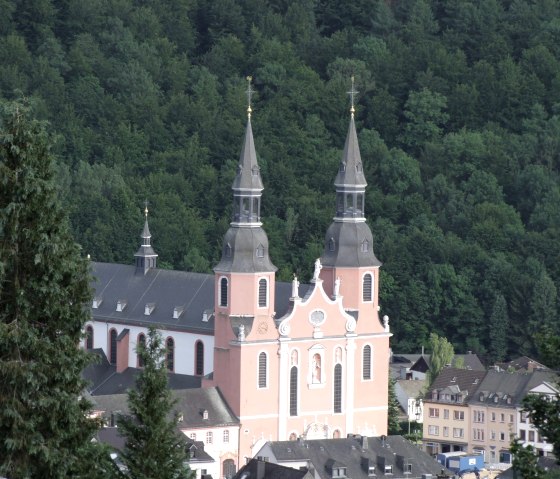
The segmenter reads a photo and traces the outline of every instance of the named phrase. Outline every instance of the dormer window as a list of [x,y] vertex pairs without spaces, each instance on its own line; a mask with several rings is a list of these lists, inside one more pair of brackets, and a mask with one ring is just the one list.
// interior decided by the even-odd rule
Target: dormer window
[[340,164],[340,169],[339,167],[340,172],[345,172],[346,168],[346,164],[342,162]]
[[104,300],[100,297],[95,297],[93,300],[92,304],[92,308],[95,309],[99,308],[101,305],[103,301]]
[[203,420],[208,420],[208,410],[203,410],[202,413]]
[[369,252],[369,242],[367,239],[363,239],[365,240],[361,243],[361,251],[362,253],[366,253]]
[[358,172],[362,172],[363,168],[362,164],[363,163],[359,162],[356,165],[356,171]]
[[227,242],[225,249],[225,255],[228,259],[229,258],[232,256],[232,248],[230,244],[228,243]]
[[121,299],[117,301],[116,310],[117,312],[121,312],[125,309],[127,304],[127,300],[125,299]]
[[336,478],[346,478],[346,467],[339,467],[337,468],[333,468],[332,475],[333,479]]
[[258,166],[254,165],[256,166],[253,166],[252,171],[252,176],[258,176],[259,174],[259,170]]
[[374,466],[370,466],[368,469],[368,477],[375,477],[375,468]]
[[259,244],[256,250],[256,254],[257,258],[264,258],[264,246],[261,244]]
[[335,250],[335,242],[334,238],[331,237],[328,242],[328,250],[332,252],[336,251]]
[[392,474],[393,472],[393,466],[391,465],[386,465],[385,464],[384,469],[385,474]]
[[183,307],[185,306],[177,306],[179,307],[175,307],[173,311],[173,319],[179,319],[183,313],[185,308]]
[[149,316],[154,311],[156,303],[147,303],[145,306],[145,308],[144,315]]

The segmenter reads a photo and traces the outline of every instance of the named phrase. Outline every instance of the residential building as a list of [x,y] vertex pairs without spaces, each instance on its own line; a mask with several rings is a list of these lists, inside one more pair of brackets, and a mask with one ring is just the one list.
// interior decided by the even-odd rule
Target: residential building
[[467,451],[471,440],[470,415],[468,401],[477,389],[480,382],[487,372],[453,368],[444,368],[431,385],[424,398],[423,440],[427,453],[434,455],[441,453],[456,451]]
[[247,464],[240,469],[233,479],[313,479],[314,476],[305,468],[301,470],[292,468],[256,459],[251,459]]
[[424,418],[423,439],[426,450],[432,454],[443,452],[458,451],[482,454],[486,463],[491,467],[501,469],[510,467],[512,459],[509,449],[512,438],[517,437],[526,445],[531,444],[542,457],[552,454],[552,445],[547,443],[530,421],[530,417],[523,411],[523,399],[530,394],[539,394],[554,397],[558,394],[557,377],[555,373],[549,370],[535,370],[523,373],[500,371],[493,369],[486,372],[478,372],[447,368],[440,373],[424,398]]

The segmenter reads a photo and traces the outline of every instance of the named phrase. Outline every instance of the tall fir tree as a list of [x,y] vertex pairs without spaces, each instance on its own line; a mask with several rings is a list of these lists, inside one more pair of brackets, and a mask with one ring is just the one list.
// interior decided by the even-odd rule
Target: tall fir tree
[[389,378],[388,401],[388,434],[399,434],[401,430],[399,419],[400,411],[400,406],[396,396],[395,385],[397,381],[393,378]]
[[126,440],[125,448],[123,452],[123,460],[128,469],[128,477],[136,479],[151,479],[155,477],[162,479],[188,479],[194,476],[187,464],[186,440],[176,429],[177,413],[173,411],[174,401],[167,384],[168,378],[165,360],[167,351],[160,335],[154,328],[150,328],[145,346],[140,345],[138,353],[144,366],[136,381],[136,388],[129,391],[128,399],[130,414],[120,418],[118,422],[122,435]]
[[35,477],[48,478],[109,476],[101,450],[91,441],[99,424],[89,417],[90,404],[80,396],[86,387],[80,373],[89,361],[89,356],[78,347],[84,324],[89,317],[88,304],[91,298],[88,263],[71,237],[65,215],[60,206],[53,176],[53,161],[49,151],[49,139],[43,124],[31,119],[29,105],[25,102],[0,103],[0,475],[13,479]]

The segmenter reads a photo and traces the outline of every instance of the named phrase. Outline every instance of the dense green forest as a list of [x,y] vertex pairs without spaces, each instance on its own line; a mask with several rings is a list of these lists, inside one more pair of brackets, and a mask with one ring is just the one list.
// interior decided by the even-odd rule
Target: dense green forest
[[209,272],[218,259],[222,237],[231,219],[231,189],[246,120],[246,75],[254,76],[253,128],[264,184],[263,217],[279,279],[288,280],[293,272],[308,279],[334,212],[334,181],[348,123],[350,75],[356,76],[359,139],[368,182],[366,213],[374,235],[376,255],[383,261],[381,291],[382,313],[390,315],[396,351],[417,351],[432,331],[450,339],[458,352],[471,349],[490,361],[520,354],[536,354],[534,336],[544,325],[559,333],[557,290],[560,277],[560,3],[556,0],[299,0],[0,0],[0,97],[11,99],[24,95],[32,99],[37,117],[48,120],[55,139],[60,189],[77,240],[94,260],[130,263],[139,243],[144,199],[149,200],[152,241],[164,267]]

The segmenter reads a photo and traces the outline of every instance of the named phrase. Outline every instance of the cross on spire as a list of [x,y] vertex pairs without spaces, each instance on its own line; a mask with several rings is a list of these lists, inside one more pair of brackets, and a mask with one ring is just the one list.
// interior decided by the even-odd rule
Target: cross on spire
[[356,96],[359,92],[355,90],[354,82],[355,78],[353,74],[351,77],[351,90],[347,92],[350,96],[351,100],[351,106],[350,111],[353,118],[355,110],[354,106],[355,98]]
[[144,207],[145,205],[144,211],[145,217],[147,220],[148,212],[148,203],[147,198],[144,202]]
[[251,98],[254,91],[251,87],[252,76],[247,76],[246,79],[248,83],[248,87],[246,91],[247,97],[248,106],[247,108],[248,118],[252,117],[251,116],[252,111],[251,104]]

